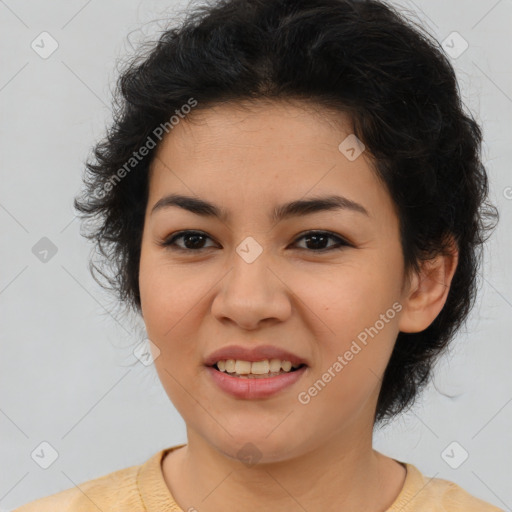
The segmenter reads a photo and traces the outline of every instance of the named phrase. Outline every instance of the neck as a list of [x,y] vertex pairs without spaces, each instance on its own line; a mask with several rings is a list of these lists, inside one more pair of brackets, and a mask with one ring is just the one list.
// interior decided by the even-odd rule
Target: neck
[[392,503],[402,489],[405,477],[405,467],[372,449],[372,436],[361,436],[356,429],[352,436],[344,431],[319,445],[304,447],[300,454],[290,459],[256,464],[249,466],[220,451],[209,443],[194,430],[188,429],[188,444],[172,453],[164,459],[163,466],[164,478],[175,499],[183,510],[199,510],[203,512],[211,512],[225,509],[251,511],[268,510],[315,511],[362,510],[384,512]]

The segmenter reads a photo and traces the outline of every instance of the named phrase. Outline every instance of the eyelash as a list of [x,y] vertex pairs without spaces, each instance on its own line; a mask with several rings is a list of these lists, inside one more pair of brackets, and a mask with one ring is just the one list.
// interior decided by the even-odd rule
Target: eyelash
[[[299,237],[295,239],[294,244],[308,236],[315,235],[325,236],[331,239],[337,240],[337,245],[328,248],[313,250],[315,249],[300,248],[301,250],[305,250],[317,253],[325,253],[334,250],[339,250],[345,247],[353,247],[351,244],[339,236],[327,231],[316,231],[315,230],[306,232]],[[199,252],[203,250],[211,248],[212,247],[204,247],[197,249],[191,249],[180,247],[175,244],[175,241],[188,235],[199,235],[210,239],[212,238],[200,231],[187,230],[176,233],[158,244],[170,250],[182,251],[190,253],[193,252]]]

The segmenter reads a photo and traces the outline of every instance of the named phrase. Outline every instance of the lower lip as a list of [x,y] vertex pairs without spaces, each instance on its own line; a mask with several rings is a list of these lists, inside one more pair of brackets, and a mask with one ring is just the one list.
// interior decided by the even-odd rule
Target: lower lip
[[299,380],[305,372],[308,367],[305,366],[295,371],[268,378],[253,378],[233,377],[212,367],[206,367],[214,382],[218,385],[220,389],[237,398],[244,399],[256,399],[269,397],[291,386]]

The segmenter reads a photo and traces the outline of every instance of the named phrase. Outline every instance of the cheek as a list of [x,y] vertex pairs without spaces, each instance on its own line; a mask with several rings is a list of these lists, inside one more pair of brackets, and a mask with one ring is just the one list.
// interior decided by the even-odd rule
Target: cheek
[[195,268],[186,269],[162,261],[157,258],[145,258],[141,256],[141,265],[139,279],[142,311],[148,338],[156,344],[160,351],[160,355],[155,361],[155,366],[168,395],[180,401],[180,385],[185,386],[187,381],[195,377],[202,368],[198,360],[197,336],[202,317],[207,314],[207,291],[211,286],[209,278]]
[[193,314],[194,308],[200,302],[202,295],[197,276],[176,268],[148,258],[141,258],[139,282],[142,312],[148,333],[152,333],[156,340],[163,340],[172,334],[173,326],[177,324],[188,314]]
[[141,258],[141,265],[139,277],[139,284],[143,317],[148,337],[159,349],[159,355],[154,362],[160,381],[167,395],[181,415],[188,415],[187,411],[190,406],[190,396],[184,391],[189,385],[190,380],[194,375],[197,365],[191,341],[193,337],[193,330],[189,326],[197,324],[192,321],[193,315],[197,313],[198,301],[202,295],[194,292],[195,288],[191,283],[191,277],[183,275],[167,265]]
[[362,260],[359,264],[345,265],[337,271],[331,271],[327,279],[302,279],[301,287],[294,287],[294,291],[313,311],[317,313],[319,322],[324,324],[326,334],[330,333],[335,339],[341,342],[356,336],[366,327],[373,325],[392,305],[398,296],[397,292],[398,288],[389,280],[389,274],[373,265],[366,265]]
[[333,272],[329,281],[324,281],[324,286],[315,286],[313,282],[305,283],[303,291],[307,303],[314,306],[320,328],[317,340],[317,359],[318,363],[310,380],[311,385],[320,379],[318,385],[326,400],[329,394],[335,402],[350,404],[362,403],[379,383],[391,354],[398,332],[398,314],[401,308],[397,300],[399,288],[383,265],[367,264],[361,261],[348,269],[345,267],[338,272]]
[[[320,351],[319,364],[314,367],[309,378],[301,389],[302,395],[297,397],[308,413],[308,417],[322,418],[332,425],[344,425],[352,418],[356,418],[363,408],[373,407],[373,401],[377,399],[377,393],[396,338],[396,331],[392,319],[380,329],[375,329],[374,322],[368,327],[361,329],[359,320],[347,317],[345,323],[346,331],[341,324],[337,336],[329,336],[319,340]],[[350,331],[358,334],[350,336]]]

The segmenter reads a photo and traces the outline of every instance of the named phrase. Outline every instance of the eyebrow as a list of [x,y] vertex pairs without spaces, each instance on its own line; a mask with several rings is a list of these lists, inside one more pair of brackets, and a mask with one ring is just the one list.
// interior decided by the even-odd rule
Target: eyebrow
[[[304,216],[318,212],[338,210],[349,210],[363,214],[370,217],[369,213],[361,204],[339,195],[328,195],[330,196],[316,197],[292,201],[275,208],[271,216],[272,222],[278,222],[284,219],[296,216]],[[223,220],[227,220],[229,216],[228,212],[223,208],[202,199],[195,197],[178,194],[170,194],[160,199],[152,208],[151,214],[157,211],[174,206],[178,207],[204,217],[214,217]]]

